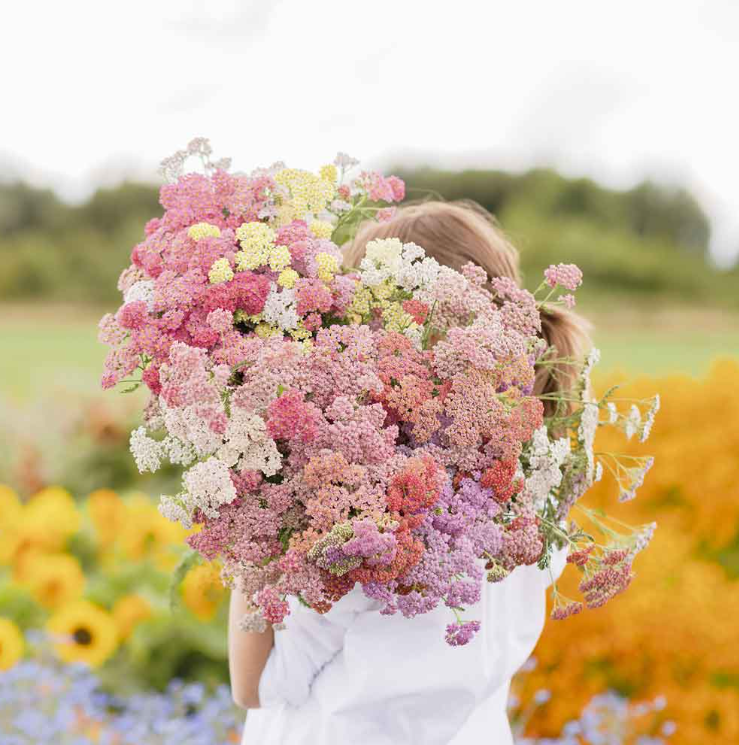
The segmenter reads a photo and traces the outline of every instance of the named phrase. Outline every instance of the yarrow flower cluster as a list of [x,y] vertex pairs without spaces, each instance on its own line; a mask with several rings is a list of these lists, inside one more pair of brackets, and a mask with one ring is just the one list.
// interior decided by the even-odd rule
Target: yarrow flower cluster
[[[380,604],[382,613],[412,617],[445,603],[457,618],[445,631],[449,645],[466,645],[480,627],[479,621],[462,619],[460,611],[480,599],[483,577],[499,582],[522,563],[547,566],[552,547],[583,538],[563,522],[570,508],[595,479],[594,435],[604,403],[584,401],[563,418],[545,417],[542,396],[535,395],[535,372],[542,359],[540,301],[507,279],[488,280],[483,269],[468,263],[461,273],[440,265],[419,246],[392,238],[370,242],[358,270],[343,271],[341,246],[361,219],[386,217],[387,204],[405,198],[402,180],[367,171],[348,177],[357,162],[342,154],[315,174],[277,164],[245,176],[212,164],[208,141],[199,140],[163,164],[171,182],[160,190],[164,216],[151,220],[118,284],[125,298],[121,308],[100,321],[100,338],[111,347],[101,382],[106,389],[132,378],[151,392],[143,423],[131,436],[131,449],[140,471],[155,471],[165,460],[183,467],[182,491],[161,497],[160,510],[168,519],[200,528],[187,542],[205,557],[222,561],[224,581],[240,587],[250,606],[241,628],[281,627],[289,613],[288,595],[323,613],[356,586]],[[612,595],[611,573],[627,576],[630,557],[605,569],[582,591],[599,601]],[[582,278],[577,267],[561,265],[547,271],[545,284],[574,290]],[[205,173],[182,173],[183,164],[192,155],[200,157]],[[592,355],[582,369],[586,378],[595,360]],[[631,468],[631,487],[641,477]]]

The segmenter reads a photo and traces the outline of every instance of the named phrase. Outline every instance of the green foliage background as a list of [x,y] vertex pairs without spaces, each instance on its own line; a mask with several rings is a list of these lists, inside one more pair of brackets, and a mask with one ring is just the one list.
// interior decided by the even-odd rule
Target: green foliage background
[[[589,304],[616,294],[648,302],[662,299],[739,308],[739,270],[719,271],[708,260],[710,221],[692,195],[684,189],[645,182],[628,191],[609,190],[588,179],[568,179],[549,169],[535,169],[519,175],[498,171],[438,171],[425,168],[410,170],[401,168],[387,169],[407,180],[409,198],[474,199],[495,214],[522,254],[522,265],[529,284],[537,284],[542,269],[553,262],[573,262],[581,265],[587,279],[579,298]],[[98,190],[82,205],[67,205],[51,192],[19,183],[0,185],[0,256],[4,270],[0,276],[0,300],[44,300],[107,305],[119,303],[116,283],[119,272],[128,264],[131,248],[142,239],[145,221],[161,214],[157,186],[133,183]]]

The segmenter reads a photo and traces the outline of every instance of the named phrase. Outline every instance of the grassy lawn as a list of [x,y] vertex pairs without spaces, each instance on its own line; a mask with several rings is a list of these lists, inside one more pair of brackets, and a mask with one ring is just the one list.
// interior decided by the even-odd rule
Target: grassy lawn
[[[102,312],[72,307],[30,307],[0,306],[0,336],[3,358],[0,376],[0,395],[26,399],[42,388],[92,393],[97,391],[105,350],[96,340],[96,324]],[[702,375],[708,368],[711,360],[718,356],[739,356],[739,319],[711,312],[676,310],[627,311],[621,308],[617,319],[602,313],[593,314],[595,343],[602,351],[601,371],[620,369],[631,374],[642,373],[656,375],[674,372]]]

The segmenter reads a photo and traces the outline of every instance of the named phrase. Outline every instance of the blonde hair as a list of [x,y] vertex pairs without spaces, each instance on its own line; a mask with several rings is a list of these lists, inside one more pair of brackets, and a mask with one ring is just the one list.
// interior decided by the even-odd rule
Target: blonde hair
[[[368,242],[375,239],[395,237],[403,241],[416,243],[440,263],[459,271],[464,264],[471,261],[483,268],[490,278],[507,277],[521,285],[518,251],[506,237],[493,216],[481,206],[469,199],[452,202],[428,201],[408,204],[398,209],[393,218],[386,222],[367,221],[361,225],[354,239],[345,250],[345,264],[350,267],[358,266],[364,254]],[[541,312],[542,336],[549,346],[556,348],[556,358],[566,357],[574,362],[558,362],[550,366],[537,367],[534,393],[541,394],[572,390],[579,370],[579,361],[591,344],[589,334],[592,325],[576,313],[559,307],[551,307]],[[546,414],[553,413],[554,407],[551,401],[544,401]]]

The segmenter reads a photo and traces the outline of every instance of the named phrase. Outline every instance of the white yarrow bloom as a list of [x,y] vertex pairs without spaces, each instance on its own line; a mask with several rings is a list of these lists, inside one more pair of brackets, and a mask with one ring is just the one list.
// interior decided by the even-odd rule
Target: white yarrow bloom
[[334,165],[341,169],[346,170],[350,169],[359,164],[360,161],[343,152],[338,152],[334,161]]
[[184,505],[187,499],[187,495],[181,493],[176,496],[161,495],[158,510],[163,516],[172,522],[180,522],[185,529],[190,529],[193,525],[191,512],[188,511]]
[[153,309],[154,294],[155,284],[153,280],[141,280],[134,283],[124,294],[124,303],[128,303],[136,301],[144,301],[149,311]]
[[608,423],[612,425],[616,423],[618,418],[618,414],[616,405],[612,401],[607,404],[608,413],[609,411],[609,416]]
[[630,412],[625,423],[625,432],[627,439],[631,439],[639,430],[641,425],[641,412],[636,404],[632,404]]
[[403,330],[403,335],[407,337],[411,342],[413,344],[414,348],[420,351],[422,350],[422,345],[423,327],[416,324]]
[[594,443],[599,417],[599,409],[597,403],[593,401],[585,401],[578,430],[578,439],[582,444],[587,460],[586,483],[591,484],[593,479],[595,463],[594,462]]
[[267,476],[272,476],[278,472],[282,463],[282,457],[278,450],[275,442],[269,437],[264,420],[257,415],[251,414],[245,409],[236,407],[233,411],[223,436],[225,442],[222,447],[218,450],[217,457],[229,467],[239,467],[239,471],[250,470],[259,470]]
[[197,405],[168,408],[163,398],[160,395],[160,402],[166,430],[170,436],[191,445],[197,458],[211,455],[222,445],[222,436],[214,431],[204,417],[199,415],[197,411],[200,407]]
[[270,287],[270,291],[262,311],[262,317],[268,323],[277,326],[283,330],[289,330],[297,328],[299,322],[299,318],[296,308],[296,293],[294,289],[283,288],[279,289],[273,281]]
[[162,442],[163,449],[172,464],[185,466],[189,466],[197,457],[193,447],[189,442],[182,441],[178,438],[167,435]]
[[404,260],[402,265],[398,271],[396,279],[398,285],[408,291],[425,290],[431,287],[437,280],[440,270],[440,266],[435,259],[426,257],[421,261],[413,263]]
[[545,506],[548,495],[562,482],[562,474],[561,467],[570,452],[570,443],[568,438],[564,437],[551,441],[548,436],[546,426],[542,426],[534,432],[531,443],[531,451],[529,455],[529,464],[530,472],[525,481],[524,493],[534,508],[538,512]]
[[352,205],[344,200],[340,199],[334,199],[329,205],[331,210],[335,213],[339,213],[346,212],[351,210]]
[[209,517],[214,518],[218,516],[218,508],[222,505],[232,502],[237,496],[236,490],[232,482],[229,468],[221,461],[216,458],[209,458],[208,460],[198,463],[183,474],[183,485],[188,496],[186,507],[190,507],[189,513],[192,514],[195,507],[199,508]]
[[140,473],[148,472],[156,472],[161,466],[161,461],[165,454],[162,443],[155,440],[149,437],[145,426],[141,426],[132,431],[130,438],[130,449]]
[[654,398],[651,406],[647,413],[646,418],[642,426],[640,437],[640,442],[645,442],[649,437],[656,415],[660,408],[660,397],[657,393]]

